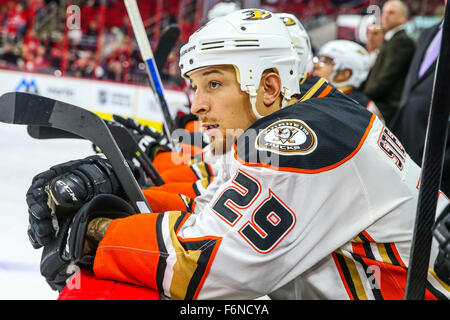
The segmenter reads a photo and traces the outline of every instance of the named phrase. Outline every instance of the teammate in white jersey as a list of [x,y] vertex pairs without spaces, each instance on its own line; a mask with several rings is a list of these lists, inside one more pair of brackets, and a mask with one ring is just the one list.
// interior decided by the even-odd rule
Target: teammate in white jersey
[[366,79],[370,69],[370,60],[369,55],[365,48],[355,42],[347,40],[334,40],[326,43],[320,48],[317,57],[314,57],[314,66],[313,75],[323,77],[328,80],[331,84],[350,97],[375,114],[384,122],[384,118],[373,100],[372,100],[359,91],[360,86]]
[[[233,140],[233,148],[212,184],[211,192],[185,211],[136,214],[123,218],[108,217],[106,233],[102,232],[94,255],[93,270],[97,277],[135,284],[153,289],[172,299],[252,299],[267,295],[273,299],[403,299],[415,216],[420,168],[409,158],[401,144],[376,116],[366,110],[327,83],[320,83],[324,88],[318,96],[312,95],[297,103],[296,96],[300,95],[298,66],[300,62],[282,21],[267,10],[245,9],[213,20],[192,35],[181,51],[180,67],[183,75],[190,80],[195,92],[191,108],[216,147],[225,146],[228,138]],[[429,271],[426,299],[446,299],[449,295],[448,286]],[[438,212],[448,203],[447,198],[439,194]],[[431,262],[436,255],[437,245],[433,242]],[[74,217],[90,211],[83,207]]]

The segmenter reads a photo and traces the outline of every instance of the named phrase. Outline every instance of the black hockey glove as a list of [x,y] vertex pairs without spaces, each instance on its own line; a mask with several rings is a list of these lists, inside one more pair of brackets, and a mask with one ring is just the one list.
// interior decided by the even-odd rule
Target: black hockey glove
[[135,120],[131,118],[125,118],[121,116],[117,115],[113,115],[113,119],[127,128],[132,134],[140,147],[147,155],[152,161],[158,153],[162,152],[171,151],[167,137],[164,133],[160,133],[153,128],[149,126],[145,126],[140,124]]
[[437,220],[433,229],[433,234],[435,238],[439,244],[439,252],[434,264],[434,269],[438,277],[448,285],[450,285],[450,203],[444,210],[441,214]]
[[113,195],[103,194],[96,196],[87,203],[83,205],[73,217],[67,217],[63,220],[57,237],[44,247],[42,254],[40,266],[41,273],[53,290],[61,291],[64,287],[68,278],[76,272],[77,268],[83,268],[92,270],[96,249],[100,240],[102,239],[110,222],[115,219],[129,216],[135,213],[131,205],[122,199]]
[[29,219],[28,236],[34,248],[39,248],[49,243],[57,235],[62,218],[66,216],[71,216],[85,203],[92,199],[95,195],[102,194],[113,194],[124,197],[124,192],[107,159],[99,155],[95,155],[83,159],[71,161],[51,167],[50,169],[34,177],[31,186],[28,190],[26,196],[26,200],[28,205]]

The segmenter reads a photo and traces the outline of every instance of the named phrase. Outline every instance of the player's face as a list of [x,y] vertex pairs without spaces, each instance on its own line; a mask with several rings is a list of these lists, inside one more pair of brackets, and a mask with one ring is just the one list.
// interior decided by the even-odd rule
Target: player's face
[[313,60],[314,64],[314,68],[312,73],[315,77],[316,76],[322,77],[329,81],[333,72],[334,67],[334,63],[332,59],[328,57],[322,56],[319,57],[315,57]]
[[193,71],[189,75],[194,94],[191,106],[191,112],[198,116],[203,132],[210,137],[213,149],[217,152],[226,151],[232,145],[233,141],[256,121],[256,118],[251,111],[249,95],[241,90],[236,76],[236,72],[233,66],[212,66]]

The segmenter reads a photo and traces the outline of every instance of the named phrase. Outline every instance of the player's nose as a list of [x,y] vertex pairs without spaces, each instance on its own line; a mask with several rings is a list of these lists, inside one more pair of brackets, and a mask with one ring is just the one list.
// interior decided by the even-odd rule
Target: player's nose
[[191,105],[191,112],[196,115],[204,114],[207,113],[210,109],[210,105],[209,100],[206,95],[201,92],[201,90],[197,90],[194,95]]

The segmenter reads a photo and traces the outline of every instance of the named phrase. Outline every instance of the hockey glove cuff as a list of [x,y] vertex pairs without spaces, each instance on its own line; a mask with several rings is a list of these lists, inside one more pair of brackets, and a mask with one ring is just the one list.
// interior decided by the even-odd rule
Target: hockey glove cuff
[[73,218],[66,217],[62,222],[58,236],[51,242],[44,247],[40,265],[41,274],[45,277],[47,282],[53,290],[61,291],[64,287],[68,278],[76,272],[77,268],[92,269],[96,250],[98,243],[103,236],[110,221],[119,218],[126,217],[135,213],[131,205],[119,197],[112,195],[103,194],[95,196],[79,210]]

